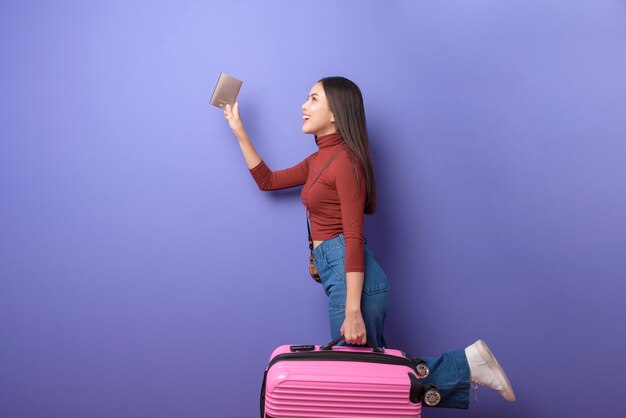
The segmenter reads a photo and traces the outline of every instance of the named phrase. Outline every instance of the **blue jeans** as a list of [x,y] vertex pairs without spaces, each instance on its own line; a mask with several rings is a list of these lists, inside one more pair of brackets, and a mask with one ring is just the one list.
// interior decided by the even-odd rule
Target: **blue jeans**
[[[328,297],[328,305],[331,335],[333,340],[341,336],[340,329],[345,318],[346,288],[345,255],[345,242],[342,234],[332,239],[326,240],[314,249],[314,261],[325,292]],[[464,350],[447,352],[436,358],[420,357],[430,367],[430,374],[424,381],[436,385],[443,397],[438,407],[444,407],[464,409],[469,408],[470,388],[470,377],[469,368]],[[388,304],[389,292],[388,282],[385,274],[366,245],[364,245],[365,273],[361,302],[361,310],[366,329],[368,341],[379,347],[386,347],[383,331]]]

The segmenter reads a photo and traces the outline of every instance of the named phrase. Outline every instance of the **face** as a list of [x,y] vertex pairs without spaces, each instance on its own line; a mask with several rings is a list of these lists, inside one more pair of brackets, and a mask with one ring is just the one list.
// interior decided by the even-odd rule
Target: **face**
[[302,130],[305,133],[310,133],[317,136],[321,136],[337,132],[334,121],[334,117],[330,109],[322,84],[318,81],[312,88],[309,93],[307,100],[302,106],[303,121]]

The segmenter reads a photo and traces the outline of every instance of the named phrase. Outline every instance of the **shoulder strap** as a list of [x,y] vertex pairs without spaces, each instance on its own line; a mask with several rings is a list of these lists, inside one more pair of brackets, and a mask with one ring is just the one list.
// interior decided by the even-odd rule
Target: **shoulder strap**
[[331,163],[341,152],[345,151],[346,150],[342,148],[342,149],[331,156],[331,157],[322,168],[318,173],[313,181],[308,187],[308,189],[310,189],[314,183],[318,180],[323,172]]
[[[345,151],[345,148],[342,148],[341,150],[332,155],[322,168],[317,174],[315,178],[307,188],[307,196],[308,192],[316,181],[318,180],[323,172],[331,163],[341,152]],[[310,227],[308,212],[308,208],[306,208],[306,214],[307,218],[306,219],[307,223],[308,235],[309,247],[312,253],[313,249],[313,242]]]

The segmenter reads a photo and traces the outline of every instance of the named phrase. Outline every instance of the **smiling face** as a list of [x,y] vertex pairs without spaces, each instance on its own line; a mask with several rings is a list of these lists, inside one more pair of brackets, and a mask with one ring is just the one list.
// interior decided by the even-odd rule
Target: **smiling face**
[[305,133],[310,133],[317,136],[321,136],[337,132],[332,112],[330,110],[327,98],[322,84],[318,81],[312,88],[309,93],[307,100],[302,106],[303,121],[302,130]]

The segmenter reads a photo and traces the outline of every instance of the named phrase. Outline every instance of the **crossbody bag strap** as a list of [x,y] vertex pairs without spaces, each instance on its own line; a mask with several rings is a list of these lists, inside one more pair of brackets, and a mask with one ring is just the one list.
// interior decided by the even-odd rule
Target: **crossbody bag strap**
[[[331,163],[341,152],[345,151],[345,148],[337,152],[333,155],[331,157],[322,168],[318,173],[313,181],[308,187],[307,192],[307,196],[308,198],[308,193],[313,185],[320,177],[323,172]],[[313,243],[310,226],[309,220],[309,216],[308,207],[306,209],[306,219],[307,223],[308,235],[309,247],[312,254],[313,251]]]

